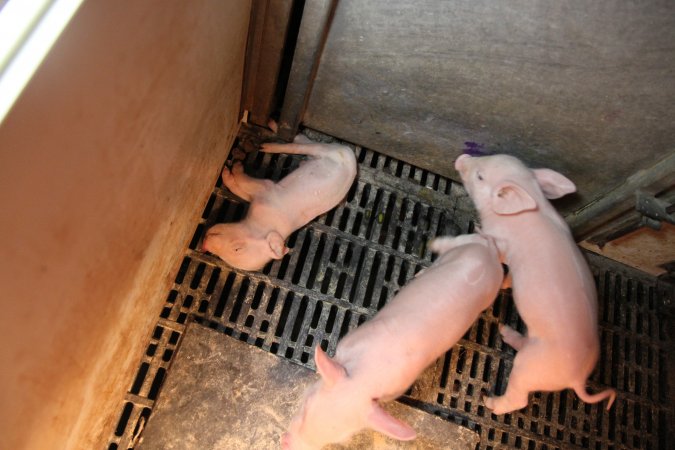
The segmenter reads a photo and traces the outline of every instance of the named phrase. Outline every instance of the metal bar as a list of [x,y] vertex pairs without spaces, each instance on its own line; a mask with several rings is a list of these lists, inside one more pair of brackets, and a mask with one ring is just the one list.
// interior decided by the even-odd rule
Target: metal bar
[[254,0],[251,18],[251,26],[247,51],[245,78],[245,87],[243,91],[242,106],[242,113],[245,109],[249,112],[248,121],[261,126],[266,126],[276,106],[277,88],[282,68],[287,37],[291,23],[291,12],[293,5],[293,0]]
[[252,109],[256,87],[256,82],[262,49],[262,42],[264,27],[265,15],[269,0],[252,0],[249,24],[249,29],[247,41],[244,72],[240,110],[240,117],[242,117],[244,111]]
[[594,201],[577,211],[567,216],[566,219],[577,241],[581,241],[589,237],[601,227],[607,223],[633,208],[635,203],[635,191],[639,189],[655,190],[660,191],[675,185],[675,151],[671,151],[666,157],[648,169],[638,171],[631,176],[621,185],[598,200]]
[[305,4],[294,57],[287,88],[284,99],[279,124],[279,135],[282,139],[290,141],[296,134],[306,108],[322,52],[338,0],[314,0]]

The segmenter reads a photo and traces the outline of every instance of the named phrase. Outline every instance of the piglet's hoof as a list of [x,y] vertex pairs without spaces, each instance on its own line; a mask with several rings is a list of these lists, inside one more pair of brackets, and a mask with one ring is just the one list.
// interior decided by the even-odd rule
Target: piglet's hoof
[[236,148],[232,150],[232,160],[235,161],[241,161],[245,160],[246,156],[246,152],[238,148]]
[[226,166],[224,166],[222,172],[221,171],[221,176],[223,180],[231,178],[232,176],[230,169]]
[[482,396],[482,400],[486,407],[491,410],[491,414],[500,415],[510,411],[505,409],[498,404],[499,402],[494,397]]
[[482,395],[481,398],[482,403],[489,409],[494,409],[494,399],[485,395]]

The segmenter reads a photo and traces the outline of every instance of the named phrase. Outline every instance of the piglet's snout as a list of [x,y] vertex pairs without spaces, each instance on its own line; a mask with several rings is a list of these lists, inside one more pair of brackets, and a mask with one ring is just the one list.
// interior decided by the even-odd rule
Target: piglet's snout
[[471,158],[471,156],[467,154],[462,154],[456,159],[455,164],[455,168],[459,173],[463,172],[466,168],[467,159]]

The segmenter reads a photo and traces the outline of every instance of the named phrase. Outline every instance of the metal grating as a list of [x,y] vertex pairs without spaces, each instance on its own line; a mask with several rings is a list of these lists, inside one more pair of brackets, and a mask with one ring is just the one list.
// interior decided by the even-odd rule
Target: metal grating
[[[214,223],[239,220],[246,208],[218,184],[213,191],[168,297],[147,351],[122,408],[119,423],[110,440],[109,449],[133,448],[150,413],[187,320],[193,320],[297,363],[312,367],[312,352],[317,343],[332,353],[339,338],[377,312],[417,271],[433,262],[426,242],[437,235],[472,232],[474,214],[463,188],[448,179],[356,146],[360,174],[345,203],[292,235],[287,242],[292,251],[281,260],[270,263],[258,274],[230,269],[217,258],[195,251],[205,229]],[[666,350],[670,342],[661,313],[664,302],[673,298],[673,287],[657,285],[657,281],[602,258],[588,255],[599,289],[602,356],[589,384],[593,390],[612,385],[620,393],[610,413],[600,405],[585,405],[571,392],[533,394],[526,410],[494,417],[480,402],[481,392],[504,392],[515,352],[500,341],[497,323],[507,323],[522,331],[524,327],[507,292],[501,294],[454,348],[427,370],[406,395],[405,402],[476,430],[482,438],[478,448],[566,449],[571,448],[608,449],[667,449],[673,412],[666,384],[667,373]],[[245,166],[255,175],[279,179],[298,164],[298,157],[253,152],[247,153]],[[252,131],[245,129],[237,146],[251,149]],[[313,139],[327,140],[331,138],[307,130]]]

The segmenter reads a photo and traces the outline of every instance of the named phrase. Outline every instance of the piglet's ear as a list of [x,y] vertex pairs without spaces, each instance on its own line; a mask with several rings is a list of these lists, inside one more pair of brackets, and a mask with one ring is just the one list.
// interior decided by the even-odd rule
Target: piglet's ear
[[533,173],[545,196],[549,199],[555,199],[576,191],[576,187],[573,182],[561,174],[550,169],[533,169]]
[[333,360],[322,350],[320,346],[317,346],[315,350],[315,361],[318,373],[320,374],[325,384],[331,386],[333,385],[346,376],[346,372],[343,366]]
[[271,257],[275,259],[281,259],[284,255],[288,253],[288,248],[285,247],[285,243],[283,237],[279,233],[275,231],[270,231],[267,236],[267,241],[269,245],[271,252]]
[[373,408],[368,417],[368,423],[369,427],[392,438],[399,440],[406,441],[415,439],[416,433],[414,429],[404,422],[397,419],[390,415],[375,401],[372,402]]
[[527,191],[514,182],[506,181],[495,186],[491,194],[491,205],[494,212],[501,215],[512,215],[531,210],[535,210],[537,206],[535,201]]

